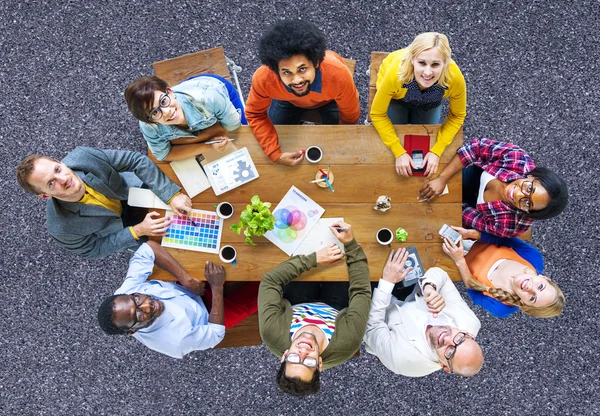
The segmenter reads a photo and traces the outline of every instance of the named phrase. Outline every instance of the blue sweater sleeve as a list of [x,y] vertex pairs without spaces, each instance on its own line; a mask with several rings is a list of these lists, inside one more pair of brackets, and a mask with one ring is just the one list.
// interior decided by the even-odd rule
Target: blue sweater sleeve
[[522,258],[531,264],[535,269],[538,274],[542,274],[544,269],[544,262],[542,254],[534,247],[519,238],[508,238],[495,236],[482,232],[481,234],[480,241],[485,243],[508,247],[512,249]]
[[474,304],[478,305],[487,311],[492,315],[499,318],[506,318],[510,316],[520,309],[516,306],[509,306],[478,291],[472,289],[468,289],[467,292]]

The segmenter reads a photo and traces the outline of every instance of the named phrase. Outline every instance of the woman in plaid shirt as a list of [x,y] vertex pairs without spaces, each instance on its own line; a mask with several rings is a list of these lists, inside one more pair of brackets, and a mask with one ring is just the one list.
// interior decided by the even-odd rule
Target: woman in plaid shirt
[[478,138],[468,142],[459,148],[456,155],[438,177],[424,185],[420,191],[419,198],[429,201],[441,194],[450,178],[463,168],[463,226],[501,237],[516,237],[528,230],[533,220],[546,219],[559,215],[568,203],[568,190],[566,182],[557,174],[546,168],[536,167],[532,159],[524,150],[513,144],[491,140],[486,138]]

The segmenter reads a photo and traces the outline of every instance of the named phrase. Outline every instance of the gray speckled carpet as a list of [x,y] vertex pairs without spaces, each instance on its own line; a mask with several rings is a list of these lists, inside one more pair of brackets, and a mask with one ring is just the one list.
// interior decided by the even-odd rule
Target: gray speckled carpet
[[[361,1],[353,0],[289,2],[245,1],[115,1],[100,2],[4,0],[0,5],[1,165],[0,197],[6,210],[2,217],[0,315],[1,326],[0,415],[158,415],[385,414],[436,415],[599,415],[598,384],[598,262],[599,204],[598,110],[599,36],[600,3],[595,0],[555,1]],[[506,320],[494,319],[476,307],[483,326],[479,336],[487,361],[478,376],[468,379],[439,372],[417,380],[394,375],[366,353],[322,374],[322,393],[300,400],[279,392],[274,382],[278,361],[264,346],[193,353],[179,361],[148,350],[132,338],[106,337],[96,325],[96,307],[121,283],[129,258],[122,253],[101,261],[85,261],[61,249],[47,236],[43,202],[21,191],[14,178],[15,165],[27,154],[38,152],[61,158],[77,145],[146,151],[136,120],[128,113],[123,97],[124,88],[135,78],[152,73],[152,62],[220,45],[242,67],[241,82],[247,96],[253,71],[259,66],[255,45],[266,24],[285,17],[306,18],[328,33],[329,48],[358,61],[355,79],[361,95],[362,113],[366,114],[369,53],[403,48],[421,31],[436,30],[449,35],[454,56],[468,83],[468,114],[464,127],[465,139],[481,135],[511,141],[527,149],[539,165],[549,166],[565,176],[570,186],[570,204],[561,217],[535,224],[532,241],[545,255],[547,273],[561,286],[568,300],[562,316],[538,321],[520,313]]]

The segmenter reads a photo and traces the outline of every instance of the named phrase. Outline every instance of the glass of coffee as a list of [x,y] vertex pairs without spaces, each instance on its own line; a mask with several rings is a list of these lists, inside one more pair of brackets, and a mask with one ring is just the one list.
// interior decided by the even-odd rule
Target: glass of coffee
[[217,205],[216,212],[218,216],[224,219],[228,219],[229,218],[233,215],[234,211],[234,209],[231,203],[227,202],[222,202]]
[[387,228],[382,228],[378,230],[376,234],[376,238],[379,244],[389,246],[387,247],[391,248],[391,243],[393,240],[393,234],[391,230]]
[[318,162],[322,159],[323,153],[320,147],[316,146],[311,146],[306,149],[306,158],[309,162],[313,163],[317,163]]
[[220,249],[219,256],[221,260],[225,263],[231,263],[235,264],[237,253],[236,249],[233,246],[229,245],[225,245]]

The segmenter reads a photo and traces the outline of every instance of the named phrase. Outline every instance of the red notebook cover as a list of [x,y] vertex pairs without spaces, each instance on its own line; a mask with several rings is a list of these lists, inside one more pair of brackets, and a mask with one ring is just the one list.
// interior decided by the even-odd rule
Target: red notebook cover
[[[426,135],[415,135],[409,134],[404,136],[404,147],[408,154],[412,157],[412,152],[416,150],[421,150],[423,153],[423,157],[425,157],[429,151],[430,147],[430,136]],[[423,169],[420,171],[413,171],[413,176],[423,176]]]

